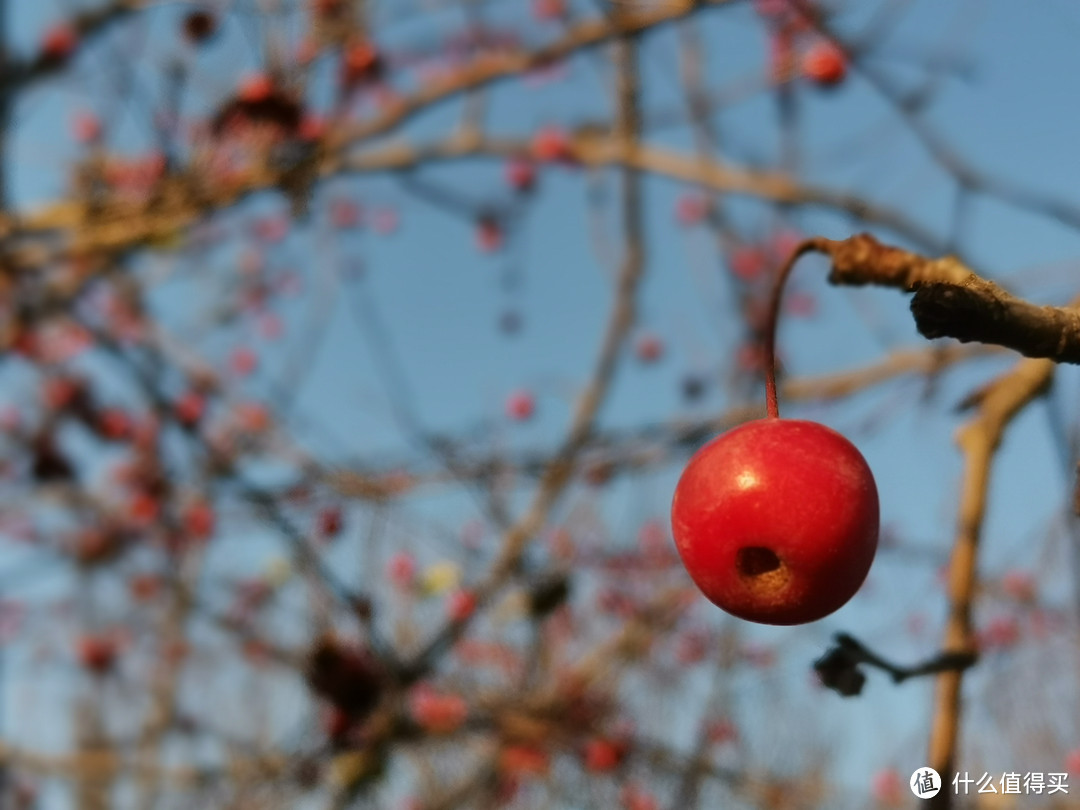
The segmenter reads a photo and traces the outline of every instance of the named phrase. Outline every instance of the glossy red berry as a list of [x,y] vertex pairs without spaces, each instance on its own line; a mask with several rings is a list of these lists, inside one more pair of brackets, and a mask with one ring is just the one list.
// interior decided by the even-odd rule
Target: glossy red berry
[[710,441],[690,460],[677,485],[672,506],[672,526],[676,547],[691,577],[710,601],[738,618],[774,625],[791,625],[816,621],[840,608],[857,592],[867,575],[876,552],[879,527],[879,501],[873,475],[859,450],[839,433],[817,422],[769,418],[746,423]]

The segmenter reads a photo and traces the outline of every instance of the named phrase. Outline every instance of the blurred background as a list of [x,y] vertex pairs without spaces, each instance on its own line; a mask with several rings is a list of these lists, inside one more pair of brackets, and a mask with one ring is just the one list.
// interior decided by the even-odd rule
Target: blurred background
[[[861,232],[932,258],[952,254],[1023,299],[1062,306],[1077,294],[1080,221],[1077,94],[1080,12],[1071,2],[725,0],[112,0],[7,1],[0,103],[0,806],[16,808],[728,808],[910,807],[918,803],[907,781],[928,759],[935,677],[894,682],[870,667],[861,695],[845,697],[823,686],[812,665],[843,631],[891,662],[913,666],[941,651],[964,462],[953,436],[972,417],[969,396],[1016,365],[1017,355],[992,347],[922,339],[899,290],[830,286],[824,257],[802,259],[785,293],[778,336],[782,414],[834,426],[859,446],[876,476],[883,511],[880,550],[867,582],[849,605],[818,623],[781,629],[731,619],[698,594],[670,538],[670,496],[689,455],[720,431],[764,414],[765,299],[777,266],[809,235],[843,239]],[[1079,378],[1061,365],[1049,392],[1016,415],[993,459],[973,610],[979,663],[966,673],[956,772],[991,779],[997,792],[956,796],[955,807],[1073,807],[1080,785],[1075,516]],[[1007,773],[1072,776],[1069,791],[1003,790]]]

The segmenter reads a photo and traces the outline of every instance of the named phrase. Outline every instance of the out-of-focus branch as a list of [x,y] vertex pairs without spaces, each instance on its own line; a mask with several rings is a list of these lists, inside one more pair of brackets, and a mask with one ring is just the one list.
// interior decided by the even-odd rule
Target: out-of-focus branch
[[[500,554],[492,569],[492,580],[501,580],[515,568],[527,542],[542,526],[551,507],[570,479],[574,459],[585,444],[614,375],[618,354],[635,319],[635,300],[644,264],[643,219],[640,178],[636,170],[628,170],[623,174],[622,219],[624,239],[623,265],[617,283],[616,297],[592,377],[577,400],[571,425],[562,446],[542,478],[536,498],[524,519],[507,534]],[[616,96],[618,107],[613,139],[629,150],[636,141],[639,124],[637,63],[634,43],[627,38],[616,44],[617,81]]]
[[0,743],[0,762],[7,763],[15,770],[60,777],[91,783],[108,783],[124,775],[143,774],[148,778],[166,785],[193,788],[217,778],[243,781],[278,777],[288,773],[293,754],[280,753],[248,758],[233,757],[220,772],[198,767],[169,767],[148,761],[112,747],[91,749],[70,754],[43,753]]
[[[87,38],[100,34],[110,25],[146,7],[146,0],[112,0],[114,1],[95,9],[81,11],[71,15],[67,22],[73,35],[78,43],[85,42]],[[60,58],[47,54],[37,54],[30,61],[6,65],[6,69],[0,76],[0,94],[11,95],[30,83],[65,70],[68,66],[71,56]]]
[[[634,323],[636,297],[644,267],[644,221],[640,176],[636,170],[628,169],[623,174],[622,203],[622,222],[624,241],[623,263],[616,284],[616,294],[594,371],[576,403],[572,422],[560,447],[544,471],[531,504],[522,517],[505,533],[501,548],[486,579],[478,589],[481,603],[490,598],[516,570],[528,543],[544,525],[551,509],[572,478],[576,458],[588,440],[596,417],[610,387],[620,351]],[[616,118],[612,139],[628,153],[635,147],[640,125],[638,73],[636,43],[628,36],[616,43]],[[440,630],[415,659],[407,675],[415,678],[431,665],[431,659],[464,631],[470,618],[450,622]]]
[[[573,134],[569,142],[576,161],[587,168],[625,167],[670,178],[716,192],[752,197],[779,204],[824,207],[846,214],[861,222],[885,227],[926,250],[936,252],[943,250],[943,240],[898,211],[871,203],[860,196],[841,191],[801,183],[786,173],[749,169],[708,159],[701,155],[689,156],[673,150],[637,142],[628,150],[604,133],[586,129]],[[415,146],[405,143],[387,145],[345,158],[341,168],[358,172],[397,171],[435,162],[456,160],[487,155],[509,158],[530,156],[530,145],[527,141],[454,136],[442,141]]]
[[[969,653],[974,649],[971,619],[972,605],[977,585],[976,563],[993,456],[1009,423],[1024,407],[1047,390],[1053,378],[1054,363],[1044,359],[1024,359],[984,390],[976,415],[959,431],[957,441],[964,456],[964,468],[956,537],[950,562],[948,587],[949,611],[943,646],[944,652]],[[952,772],[955,765],[961,710],[962,671],[948,671],[938,677],[928,757],[930,765],[943,774]],[[935,807],[948,808],[951,796],[949,790],[942,790],[933,801]]]
[[[942,240],[902,213],[844,191],[803,184],[783,173],[748,169],[637,142],[627,148],[605,133],[585,131],[573,135],[569,142],[577,163],[587,168],[621,167],[663,176],[720,193],[747,196],[778,204],[827,208],[847,215],[862,224],[882,226],[930,253],[944,250]],[[91,217],[89,206],[77,200],[65,201],[25,215],[16,225],[9,222],[4,230],[21,235],[26,243],[11,251],[11,262],[35,268],[48,259],[50,252],[30,237],[65,232],[70,240],[67,249],[76,252],[120,252],[160,240],[173,238],[211,211],[225,209],[242,201],[248,194],[273,185],[281,179],[271,171],[253,173],[243,184],[193,196],[185,179],[166,179],[152,208],[142,203],[117,201],[97,208]],[[396,172],[431,164],[486,156],[502,158],[531,157],[531,144],[525,140],[481,138],[473,132],[457,133],[445,139],[415,146],[407,143],[390,144],[348,156],[327,158],[319,168],[324,178],[342,172],[363,173]]]
[[[550,454],[525,452],[518,455],[480,456],[463,454],[452,470],[427,470],[396,460],[379,463],[378,470],[395,470],[399,479],[408,481],[408,486],[395,489],[392,485],[395,479],[383,472],[339,468],[327,471],[320,468],[314,459],[302,458],[313,476],[326,481],[344,496],[379,502],[428,486],[457,485],[464,481],[484,482],[499,474],[508,473],[527,478],[539,476],[550,462]],[[828,402],[838,400],[903,377],[923,377],[930,380],[943,371],[971,360],[1005,354],[1001,347],[978,344],[963,346],[953,344],[920,349],[897,350],[881,361],[854,369],[820,376],[787,379],[780,388],[786,402]],[[596,450],[613,472],[641,469],[668,462],[673,456],[695,448],[717,433],[764,414],[764,405],[755,404],[736,406],[706,418],[644,425],[633,430],[594,432],[587,441],[587,449]],[[444,442],[448,447],[466,444],[447,437]]]

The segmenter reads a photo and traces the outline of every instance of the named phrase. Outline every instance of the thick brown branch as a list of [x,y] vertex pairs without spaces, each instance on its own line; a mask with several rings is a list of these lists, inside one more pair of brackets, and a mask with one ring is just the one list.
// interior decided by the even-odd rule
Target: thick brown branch
[[813,248],[828,255],[834,264],[829,279],[834,284],[891,286],[915,293],[910,306],[919,330],[926,338],[952,337],[963,342],[977,342],[1003,346],[1033,358],[1044,358],[1063,363],[1080,363],[1080,313],[1076,309],[1039,306],[1015,297],[997,285],[978,276],[953,257],[929,259],[910,252],[882,244],[869,234],[860,234],[843,241],[820,239],[809,240]]
[[964,285],[931,283],[920,286],[912,300],[911,307],[920,333],[927,338],[951,337],[964,342],[976,341],[1010,347],[1028,357],[1048,358],[1065,363],[1080,364],[1080,312],[1047,306],[1039,306],[1012,296],[993,283],[972,276]]

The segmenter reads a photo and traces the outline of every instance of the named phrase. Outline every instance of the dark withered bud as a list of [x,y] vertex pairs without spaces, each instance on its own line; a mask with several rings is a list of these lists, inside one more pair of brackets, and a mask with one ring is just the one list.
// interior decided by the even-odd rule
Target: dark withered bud
[[859,695],[867,678],[858,667],[858,660],[842,647],[834,647],[814,663],[814,668],[824,686],[846,697]]
[[367,650],[346,644],[327,633],[318,639],[308,656],[306,677],[311,690],[354,718],[365,716],[376,707],[385,687],[386,675],[378,660]]
[[688,375],[682,380],[681,387],[682,395],[685,400],[693,402],[699,400],[704,395],[706,388],[706,382],[702,377],[695,375]]
[[203,44],[211,40],[217,31],[217,19],[212,13],[206,10],[201,9],[190,12],[185,18],[183,24],[184,34],[188,40],[195,44]]
[[529,592],[529,609],[532,616],[538,619],[546,617],[566,601],[570,592],[570,583],[567,575],[560,573],[542,578],[533,584]]
[[74,479],[74,468],[67,458],[58,447],[50,434],[44,432],[35,439],[31,448],[33,456],[31,472],[36,481],[43,483],[62,481],[68,481]]

